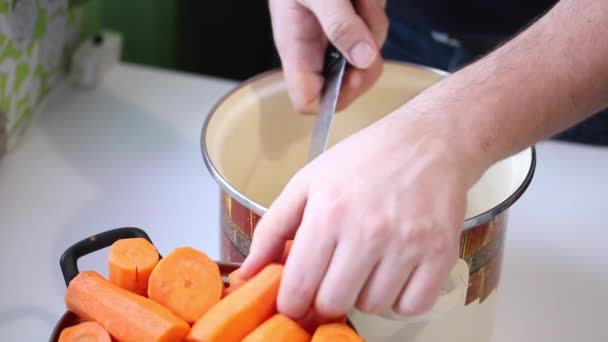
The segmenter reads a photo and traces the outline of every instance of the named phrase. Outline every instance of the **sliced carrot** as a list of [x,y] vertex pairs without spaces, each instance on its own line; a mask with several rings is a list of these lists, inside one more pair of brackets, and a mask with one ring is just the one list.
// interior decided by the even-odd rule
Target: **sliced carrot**
[[265,342],[269,341],[276,342],[309,342],[311,339],[311,335],[295,322],[288,317],[282,314],[275,314],[243,339],[242,342]]
[[323,324],[317,328],[312,338],[311,342],[340,341],[347,342],[351,341],[356,342],[365,342],[365,340],[352,329],[348,325],[339,323]]
[[288,240],[285,245],[283,253],[281,260],[281,263],[284,264],[286,263],[288,257],[291,250],[293,244],[293,240]]
[[198,319],[214,305],[220,301],[224,287],[218,264],[208,257],[205,253],[190,247],[180,247],[175,249],[158,263],[150,276],[148,288],[148,297],[168,308],[176,315],[191,324]]
[[228,279],[230,287],[231,286],[246,282],[245,281],[240,275],[238,267],[237,269],[233,271],[228,275]]
[[185,341],[194,342],[227,342],[240,341],[266,320],[276,313],[276,302],[283,269],[283,265],[275,264],[270,264],[236,290],[213,307],[194,324]]
[[165,342],[180,341],[188,332],[190,327],[186,322],[173,314],[170,310],[147,298],[133,293],[118,286],[106,279],[94,271],[82,271],[69,284],[65,297],[66,307],[72,312],[86,320],[98,322],[116,339],[122,342],[131,342],[148,341]]
[[110,248],[109,257],[109,277],[110,281],[123,288],[143,296],[147,295],[148,280],[151,272],[159,261],[159,255],[155,247],[147,240],[143,238],[128,238],[116,241]]
[[312,333],[320,326],[325,324],[336,323],[340,323],[345,324],[347,320],[346,314],[342,316],[336,317],[325,317],[313,308],[301,319],[297,321],[303,328]]
[[110,335],[105,328],[96,322],[85,322],[63,329],[59,337],[58,342],[112,342]]
[[242,286],[245,283],[239,283],[237,284],[231,285],[226,288],[225,287],[222,294],[222,298],[224,298]]

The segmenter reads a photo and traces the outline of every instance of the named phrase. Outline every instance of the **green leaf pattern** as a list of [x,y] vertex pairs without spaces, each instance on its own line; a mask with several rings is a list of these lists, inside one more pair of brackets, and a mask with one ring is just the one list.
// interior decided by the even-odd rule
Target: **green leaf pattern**
[[81,10],[77,8],[68,8],[68,0],[0,0],[0,115],[4,115],[7,123],[6,129],[9,137],[22,126],[52,89],[65,75],[70,54],[80,41],[82,18]]

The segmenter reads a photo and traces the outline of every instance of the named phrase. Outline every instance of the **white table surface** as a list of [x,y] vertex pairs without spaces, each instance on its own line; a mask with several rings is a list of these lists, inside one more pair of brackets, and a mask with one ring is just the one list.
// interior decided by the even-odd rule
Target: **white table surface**
[[[17,149],[0,161],[0,334],[2,341],[45,341],[65,308],[63,301],[65,288],[58,264],[61,253],[71,244],[88,236],[111,228],[133,226],[145,228],[162,254],[179,245],[192,245],[205,251],[215,258],[219,258],[218,217],[218,188],[205,169],[201,156],[199,140],[202,123],[210,107],[235,84],[228,81],[123,64],[115,68],[99,88],[87,91],[64,87],[52,95],[44,111],[35,117]],[[608,149],[549,142],[538,145],[538,165],[536,175],[527,193],[511,210],[498,308],[495,342],[532,341],[608,341],[607,313],[608,299],[608,203]],[[81,268],[95,268],[105,275],[105,254],[99,253],[81,260]]]

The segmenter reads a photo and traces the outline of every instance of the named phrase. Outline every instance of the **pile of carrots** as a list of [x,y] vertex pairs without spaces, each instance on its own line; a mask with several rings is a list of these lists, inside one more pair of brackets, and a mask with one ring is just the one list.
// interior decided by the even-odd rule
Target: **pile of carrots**
[[64,329],[60,335],[59,342],[95,341],[112,342],[182,341],[191,342],[230,342],[234,341],[257,342],[266,341],[283,342],[365,341],[346,324],[346,317],[330,320],[322,319],[312,310],[306,318],[297,321],[277,312],[276,303],[284,263],[288,255],[291,244],[287,244],[281,262],[269,265],[248,281],[241,280],[237,270],[228,275],[228,284],[224,284],[219,266],[203,252],[190,247],[179,247],[161,259],[156,249],[148,240],[140,238],[130,238],[117,241],[110,248],[108,261],[109,271],[108,280],[93,270],[83,271],[70,282],[65,297],[66,307],[80,318],[79,323]]

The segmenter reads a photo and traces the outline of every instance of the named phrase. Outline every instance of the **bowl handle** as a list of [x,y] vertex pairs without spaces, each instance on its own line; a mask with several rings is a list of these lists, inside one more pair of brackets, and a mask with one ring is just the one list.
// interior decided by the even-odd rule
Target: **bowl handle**
[[433,307],[424,314],[415,316],[405,316],[399,315],[392,310],[389,310],[379,315],[382,318],[409,323],[427,322],[440,317],[444,315],[453,309],[459,306],[463,306],[465,302],[468,289],[469,275],[469,267],[465,260],[459,258],[456,264],[453,268],[446,283],[443,287]]
[[115,242],[121,239],[132,238],[143,238],[153,243],[146,232],[138,228],[128,227],[109,230],[92,236],[78,242],[67,249],[62,255],[60,259],[60,265],[66,286],[68,286],[71,280],[77,276],[79,272],[77,262],[79,258],[110,246]]

